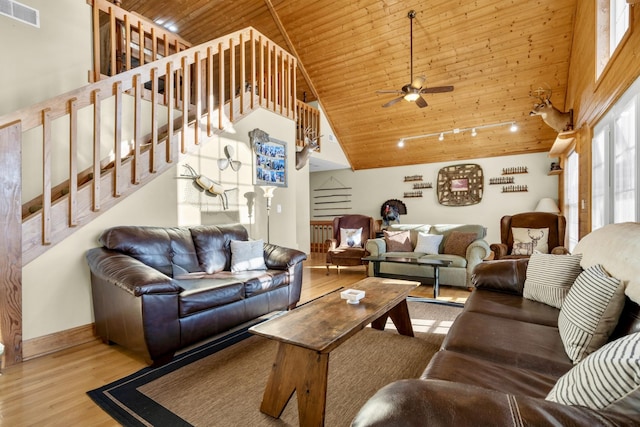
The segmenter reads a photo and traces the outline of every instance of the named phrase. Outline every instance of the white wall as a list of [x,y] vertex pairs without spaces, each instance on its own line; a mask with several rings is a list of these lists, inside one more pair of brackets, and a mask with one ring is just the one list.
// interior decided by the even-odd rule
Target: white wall
[[[534,210],[538,201],[544,197],[558,198],[558,176],[547,176],[551,161],[545,153],[477,159],[464,162],[450,162],[355,171],[348,169],[312,173],[310,180],[311,197],[310,204],[312,219],[326,220],[331,218],[322,218],[314,216],[320,211],[314,211],[314,196],[321,194],[316,189],[339,183],[351,188],[351,209],[345,212],[365,214],[381,220],[380,209],[383,203],[390,199],[398,199],[403,201],[407,207],[407,215],[401,215],[401,223],[473,223],[483,225],[488,228],[486,241],[490,243],[499,242],[499,222],[503,215]],[[479,204],[461,207],[440,206],[437,199],[437,176],[440,168],[462,163],[476,163],[482,167],[485,179],[483,199]],[[516,184],[528,186],[528,192],[514,193],[501,193],[502,185],[488,185],[489,178],[501,176],[503,167],[527,166],[529,173],[513,175]],[[413,191],[413,182],[404,182],[404,176],[423,175],[423,182],[431,182],[434,189],[423,189],[423,198],[404,198],[404,192]]]
[[40,11],[40,29],[0,14],[0,55],[2,62],[0,69],[0,116],[88,84],[88,73],[92,68],[92,29],[91,8],[85,0],[20,0],[20,3]]
[[88,249],[98,246],[97,239],[102,231],[109,227],[119,225],[142,225],[175,226],[177,222],[175,173],[176,168],[172,168],[144,186],[134,194],[126,198],[93,221],[25,266],[22,271],[23,279],[23,339],[26,340],[93,323],[90,277],[85,255]]

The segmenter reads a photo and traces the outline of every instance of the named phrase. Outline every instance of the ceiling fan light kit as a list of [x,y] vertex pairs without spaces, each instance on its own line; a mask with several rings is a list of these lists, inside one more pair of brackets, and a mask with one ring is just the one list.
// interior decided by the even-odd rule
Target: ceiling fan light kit
[[450,92],[454,90],[454,86],[425,87],[426,76],[419,76],[414,79],[413,74],[413,37],[412,24],[416,14],[415,10],[410,10],[407,15],[410,21],[410,83],[403,86],[401,90],[379,90],[375,93],[383,94],[390,93],[400,95],[399,97],[393,99],[382,105],[383,108],[391,106],[404,99],[409,102],[414,102],[420,109],[428,106],[428,102],[420,95],[430,93],[437,93]]

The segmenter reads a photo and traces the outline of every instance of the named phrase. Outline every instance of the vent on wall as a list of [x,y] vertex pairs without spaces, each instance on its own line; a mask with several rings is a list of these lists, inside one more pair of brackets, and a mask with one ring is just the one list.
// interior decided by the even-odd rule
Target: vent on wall
[[40,27],[39,18],[39,11],[28,6],[22,4],[13,0],[0,0],[0,14],[39,28]]

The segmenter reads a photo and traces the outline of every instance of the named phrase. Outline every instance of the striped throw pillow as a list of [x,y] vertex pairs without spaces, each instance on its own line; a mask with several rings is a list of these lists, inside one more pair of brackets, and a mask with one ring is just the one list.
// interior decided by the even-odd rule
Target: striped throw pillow
[[532,300],[540,302],[560,309],[565,298],[569,290],[582,270],[580,266],[582,254],[572,255],[561,255],[533,253],[529,259],[523,291],[523,297]]
[[640,404],[640,348],[640,331],[621,338],[607,344],[588,356],[559,379],[547,396],[545,400],[567,405],[576,405],[588,407],[595,410],[606,410],[636,418]]
[[609,275],[601,265],[595,265],[582,272],[570,289],[563,303],[559,314],[558,323],[560,338],[569,357],[575,364],[605,344],[616,325],[625,303],[624,287],[621,281]]

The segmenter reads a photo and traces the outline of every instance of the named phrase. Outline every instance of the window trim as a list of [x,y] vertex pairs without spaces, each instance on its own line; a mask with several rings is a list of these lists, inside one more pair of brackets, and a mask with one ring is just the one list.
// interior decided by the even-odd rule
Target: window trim
[[[607,62],[598,75],[599,47],[601,41],[598,36],[598,15],[599,3],[602,1],[612,1],[610,0],[597,0],[594,5],[595,9],[595,38],[595,65],[594,69],[595,75],[595,90],[597,90],[600,84],[608,73],[612,66],[616,61],[631,35],[634,28],[634,21],[631,4],[629,5],[628,12],[628,28],[613,52],[609,52],[609,56]],[[608,33],[607,46],[609,46],[609,40],[611,36],[611,29],[609,25],[607,29]]]

